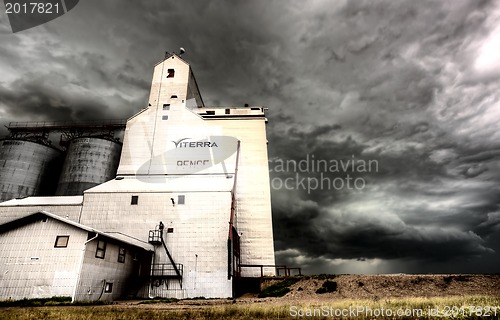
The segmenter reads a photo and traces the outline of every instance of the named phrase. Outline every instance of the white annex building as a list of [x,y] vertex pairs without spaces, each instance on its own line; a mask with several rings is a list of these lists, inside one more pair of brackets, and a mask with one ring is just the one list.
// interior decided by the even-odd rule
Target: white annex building
[[[28,282],[27,269],[37,269],[37,265],[45,265],[53,283],[61,283],[57,275],[63,275],[72,281],[73,299],[82,300],[113,299],[113,295],[106,296],[100,291],[119,288],[122,295],[131,291],[138,296],[186,298],[193,297],[233,297],[238,278],[275,274],[275,266],[268,166],[265,108],[248,106],[224,108],[205,107],[190,65],[177,54],[171,53],[155,66],[148,106],[127,121],[116,178],[86,190],[82,196],[31,197],[0,202],[0,264],[10,272],[0,272],[0,299],[54,296],[53,291],[38,286],[36,281]],[[113,270],[124,275],[113,282],[110,274],[101,272],[103,264],[92,262],[93,255],[76,253],[102,249],[109,241],[116,250],[109,257]],[[60,236],[70,236],[62,239],[76,252],[68,257],[68,263],[60,263],[63,248],[55,246]],[[23,250],[24,246],[47,241],[54,244],[39,252]],[[41,230],[48,227],[37,220],[46,216],[60,226],[49,233]],[[80,286],[79,277],[82,268],[95,277]],[[121,259],[126,262],[116,264],[120,251],[129,251]],[[34,287],[25,290],[16,287],[28,285]],[[50,270],[51,259],[55,259],[52,264],[58,270]],[[25,219],[36,213],[37,219]],[[17,238],[22,233],[22,247]],[[87,298],[78,294],[87,291]],[[34,229],[32,236],[25,232]],[[22,293],[12,296],[13,291]]]

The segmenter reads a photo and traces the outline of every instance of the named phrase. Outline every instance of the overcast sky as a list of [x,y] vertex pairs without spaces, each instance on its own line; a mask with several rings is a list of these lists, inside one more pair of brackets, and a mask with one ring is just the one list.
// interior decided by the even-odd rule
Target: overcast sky
[[[500,259],[500,1],[450,0],[250,1],[112,1],[82,0],[73,10],[61,17],[41,26],[13,34],[2,5],[0,15],[0,126],[11,121],[125,119],[146,106],[153,66],[169,51],[184,47],[187,53],[183,57],[191,64],[206,105],[263,105],[268,107],[268,133],[271,170],[274,231],[277,263],[303,267],[307,273],[498,272]],[[275,168],[279,161],[313,159],[333,164],[348,161],[377,163],[371,170],[324,170],[316,172]],[[346,183],[349,178],[357,180],[359,188],[304,188],[300,181],[333,181]],[[288,188],[278,184],[288,178]]]

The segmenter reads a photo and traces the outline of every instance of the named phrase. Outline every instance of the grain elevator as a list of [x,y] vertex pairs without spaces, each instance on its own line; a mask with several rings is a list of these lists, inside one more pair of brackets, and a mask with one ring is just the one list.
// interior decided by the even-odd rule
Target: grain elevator
[[[267,148],[265,107],[211,107],[205,106],[191,67],[179,54],[169,53],[154,68],[148,106],[127,120],[121,141],[112,135],[107,137],[86,135],[75,137],[68,143],[64,163],[52,196],[36,192],[37,184],[33,181],[21,196],[32,196],[22,199],[13,199],[4,189],[13,184],[0,170],[2,200],[8,200],[0,204],[0,223],[7,222],[9,231],[19,225],[11,223],[42,209],[77,223],[80,230],[96,229],[103,238],[120,239],[129,244],[133,240],[135,246],[152,252],[141,255],[149,261],[140,261],[140,271],[129,282],[129,288],[137,296],[184,298],[203,296],[209,298],[234,296],[239,278],[275,275],[275,267]],[[45,157],[51,161],[34,161],[38,177],[43,177],[43,166],[48,165],[59,156],[59,151],[50,146],[43,146],[47,148],[29,156],[38,158]],[[16,248],[10,248],[4,240],[0,245],[0,258]],[[75,296],[82,297],[87,290],[99,290],[75,286]],[[10,138],[6,146],[22,148],[14,143],[26,141]],[[95,279],[96,286],[105,283],[111,283],[109,279]],[[14,161],[11,167],[25,165]],[[0,224],[0,240],[4,237]]]

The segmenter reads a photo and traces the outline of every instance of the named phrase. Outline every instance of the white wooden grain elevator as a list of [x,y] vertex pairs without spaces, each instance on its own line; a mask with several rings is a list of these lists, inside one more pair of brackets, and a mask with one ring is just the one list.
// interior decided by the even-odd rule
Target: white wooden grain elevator
[[[102,230],[98,234],[115,235],[139,241],[147,248],[152,248],[153,255],[146,255],[151,270],[138,274],[133,281],[137,295],[183,298],[196,297],[233,297],[235,278],[275,274],[275,266],[267,149],[265,107],[205,107],[190,65],[179,55],[171,53],[155,66],[148,106],[127,121],[116,178],[84,191],[83,197],[34,197],[0,202],[0,223],[14,220],[41,210],[64,217],[86,228]],[[12,231],[0,234],[0,263],[18,249],[6,238]],[[0,288],[9,284],[0,275]],[[0,299],[8,297],[0,290]]]

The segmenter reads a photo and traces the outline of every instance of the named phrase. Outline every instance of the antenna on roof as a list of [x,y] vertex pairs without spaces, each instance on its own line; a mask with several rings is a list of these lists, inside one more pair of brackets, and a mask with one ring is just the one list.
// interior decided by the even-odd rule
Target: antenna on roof
[[185,53],[185,49],[181,47],[180,50],[179,56]]

